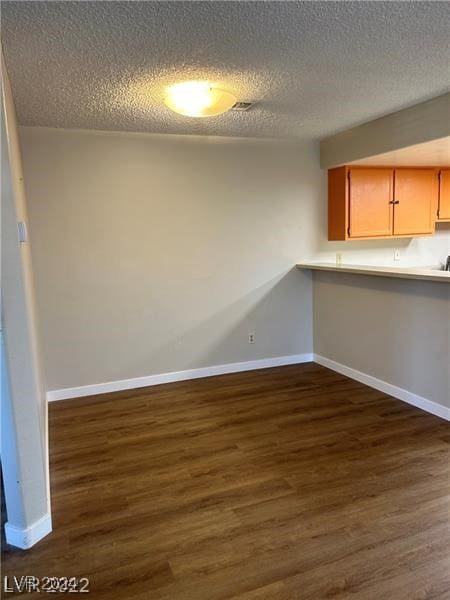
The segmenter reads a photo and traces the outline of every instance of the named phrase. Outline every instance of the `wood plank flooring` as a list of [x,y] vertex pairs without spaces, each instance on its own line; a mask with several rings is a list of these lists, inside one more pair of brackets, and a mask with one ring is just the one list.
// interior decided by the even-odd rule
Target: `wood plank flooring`
[[450,490],[449,471],[450,431],[448,423],[313,363],[209,378],[50,404],[51,472],[54,533],[27,552],[6,548],[3,555],[3,575],[68,576],[89,577],[92,599],[215,600],[316,600],[329,598],[367,600],[450,599]]

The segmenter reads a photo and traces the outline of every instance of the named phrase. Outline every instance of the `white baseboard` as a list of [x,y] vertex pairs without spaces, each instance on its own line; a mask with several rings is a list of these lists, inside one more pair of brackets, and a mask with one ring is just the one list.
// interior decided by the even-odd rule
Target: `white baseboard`
[[47,391],[47,401],[53,401],[88,396],[124,390],[131,389],[212,376],[246,371],[309,362],[313,360],[313,353],[305,353],[243,362],[220,365],[152,375],[142,377],[76,387]]
[[433,401],[424,398],[413,393],[367,374],[317,354],[313,354],[313,358],[314,362],[367,385],[394,397],[434,415],[450,421],[450,409]]
[[27,528],[19,528],[7,522],[5,525],[5,535],[7,543],[13,546],[23,549],[29,549],[52,531],[52,526],[51,515],[48,513]]

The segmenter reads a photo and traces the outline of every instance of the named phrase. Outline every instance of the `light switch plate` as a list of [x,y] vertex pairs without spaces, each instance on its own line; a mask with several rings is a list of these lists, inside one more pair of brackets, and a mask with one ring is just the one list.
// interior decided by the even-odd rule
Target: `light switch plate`
[[28,241],[28,237],[27,226],[25,222],[18,222],[17,227],[18,225],[18,231],[19,243],[23,243]]

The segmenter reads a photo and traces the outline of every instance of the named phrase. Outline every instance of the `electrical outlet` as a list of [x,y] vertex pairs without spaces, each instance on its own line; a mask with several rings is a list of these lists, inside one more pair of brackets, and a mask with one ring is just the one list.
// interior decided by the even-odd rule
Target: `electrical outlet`
[[256,333],[252,332],[248,334],[248,343],[253,344],[255,343],[255,334]]
[[400,252],[399,250],[395,250],[394,253],[394,261],[400,261]]

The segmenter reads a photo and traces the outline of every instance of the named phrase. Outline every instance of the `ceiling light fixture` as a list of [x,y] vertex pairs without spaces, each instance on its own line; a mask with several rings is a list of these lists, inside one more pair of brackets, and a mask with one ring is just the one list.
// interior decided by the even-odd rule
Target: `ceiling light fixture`
[[213,87],[207,82],[193,81],[189,81],[173,85],[166,90],[165,103],[172,111],[185,116],[196,117],[207,117],[219,115],[231,109],[236,102],[236,97],[230,93]]

